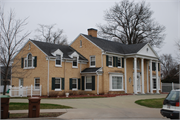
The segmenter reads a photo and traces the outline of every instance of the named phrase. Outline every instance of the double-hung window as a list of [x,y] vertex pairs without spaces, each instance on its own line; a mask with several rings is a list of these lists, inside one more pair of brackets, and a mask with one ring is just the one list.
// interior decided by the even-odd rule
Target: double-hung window
[[74,78],[72,80],[72,90],[77,90],[78,86],[77,85],[77,80],[78,79]]
[[28,67],[32,67],[32,54],[29,54],[28,57]]
[[118,57],[118,66],[120,69],[121,65],[121,59],[122,58]]
[[40,78],[35,78],[35,80],[34,85],[35,89],[40,89]]
[[95,67],[95,56],[90,56],[90,67]]
[[153,89],[156,89],[156,79],[153,79]]
[[113,91],[122,91],[123,89],[123,76],[121,75],[110,75],[110,90]]
[[114,57],[110,56],[109,57],[109,61],[108,59],[109,65],[111,68],[112,66],[112,58]]
[[77,57],[73,57],[73,67],[77,67],[78,66],[78,62],[77,59],[78,61]]
[[23,86],[23,79],[19,79],[19,86]]
[[56,55],[56,64],[57,66],[61,66],[61,55]]
[[56,89],[60,90],[61,88],[61,82],[60,78],[55,78],[55,89]]
[[86,76],[86,90],[92,90],[92,76]]

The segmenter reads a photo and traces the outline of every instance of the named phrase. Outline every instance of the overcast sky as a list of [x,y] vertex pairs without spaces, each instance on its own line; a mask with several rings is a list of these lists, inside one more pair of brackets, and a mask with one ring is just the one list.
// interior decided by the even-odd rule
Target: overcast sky
[[[43,24],[47,25],[56,24],[56,29],[59,28],[64,30],[64,32],[68,39],[68,43],[70,43],[81,33],[87,34],[87,28],[97,28],[97,23],[105,24],[104,17],[104,11],[107,10],[115,4],[115,2],[119,2],[122,0],[65,0],[1,0],[1,4],[4,6],[6,15],[10,9],[14,10],[16,14],[16,18],[23,19],[28,17],[28,24],[24,30],[31,31],[30,39],[33,39],[35,34],[35,29],[38,28],[38,24]],[[151,8],[154,12],[153,17],[158,23],[166,27],[165,35],[166,34],[163,47],[159,50],[158,48],[157,53],[160,55],[164,53],[172,54],[175,58],[176,54],[175,41],[180,38],[180,0],[144,0],[150,4]],[[140,0],[135,0],[135,2],[142,1]]]

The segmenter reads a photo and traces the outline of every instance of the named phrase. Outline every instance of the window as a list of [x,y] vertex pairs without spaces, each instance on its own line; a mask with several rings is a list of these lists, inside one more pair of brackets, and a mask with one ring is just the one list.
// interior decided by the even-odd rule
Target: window
[[40,86],[40,78],[35,78],[35,86],[34,84],[35,88],[36,89],[41,89],[39,88]]
[[112,56],[109,56],[109,66],[113,67],[112,66]]
[[61,86],[60,82],[60,78],[55,78],[55,89],[61,89],[61,87],[59,86]]
[[118,67],[121,67],[121,59],[122,58],[118,57]]
[[73,78],[75,79],[72,79],[72,89],[77,90],[77,79]]
[[92,89],[92,77],[91,76],[87,76],[86,79],[86,89]]
[[153,89],[156,89],[156,79],[153,79]]
[[90,67],[95,67],[95,56],[90,56]]
[[56,65],[62,66],[61,65],[61,55],[56,55]]
[[80,47],[82,47],[82,40],[80,40]]
[[19,79],[19,86],[23,86],[23,79]]
[[122,91],[123,89],[123,76],[121,75],[110,75],[110,90],[113,91]]
[[73,57],[73,67],[77,67],[78,63],[77,65],[77,57]]
[[28,67],[32,67],[32,54],[29,54],[28,57]]

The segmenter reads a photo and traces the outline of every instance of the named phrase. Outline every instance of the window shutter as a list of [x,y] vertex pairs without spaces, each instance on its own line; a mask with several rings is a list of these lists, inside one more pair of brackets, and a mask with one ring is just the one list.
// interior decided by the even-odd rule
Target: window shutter
[[152,70],[155,71],[156,67],[155,69],[155,64],[156,63],[152,62]]
[[116,67],[118,67],[118,57],[116,57]]
[[78,90],[80,90],[80,79],[78,79]]
[[62,90],[64,90],[64,78],[62,78]]
[[23,65],[24,61],[24,58],[21,58],[21,68],[25,67],[24,66],[24,63]]
[[122,68],[124,68],[124,58],[122,58]]
[[55,78],[52,78],[52,90],[55,90]]
[[109,66],[109,62],[108,59],[109,61],[109,56],[107,54],[106,56],[106,66]]
[[82,90],[84,90],[84,76],[82,76]]
[[158,71],[160,71],[160,64],[158,62]]
[[95,90],[95,76],[92,76],[92,90]]
[[69,89],[72,90],[72,78],[70,78],[69,81]]
[[34,65],[34,67],[37,67],[37,56],[34,56],[34,61],[33,59]]
[[113,67],[116,67],[116,57],[113,56]]

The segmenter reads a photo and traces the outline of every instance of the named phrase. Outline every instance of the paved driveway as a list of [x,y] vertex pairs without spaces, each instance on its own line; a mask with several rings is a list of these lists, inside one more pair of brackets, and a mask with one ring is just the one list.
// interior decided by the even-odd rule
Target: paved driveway
[[[73,107],[77,109],[66,109],[67,113],[61,116],[59,116],[59,118],[68,119],[86,119],[84,118],[92,119],[96,118],[97,119],[110,119],[129,118],[133,118],[142,119],[148,118],[163,119],[163,118],[160,114],[160,109],[143,107],[144,106],[140,106],[134,103],[137,100],[142,99],[161,98],[165,98],[166,96],[166,94],[163,94],[159,95],[135,95],[121,96],[106,98],[77,99],[43,99],[42,98],[41,103],[49,103],[65,105]],[[28,100],[26,99],[11,99],[10,102],[28,102]]]

